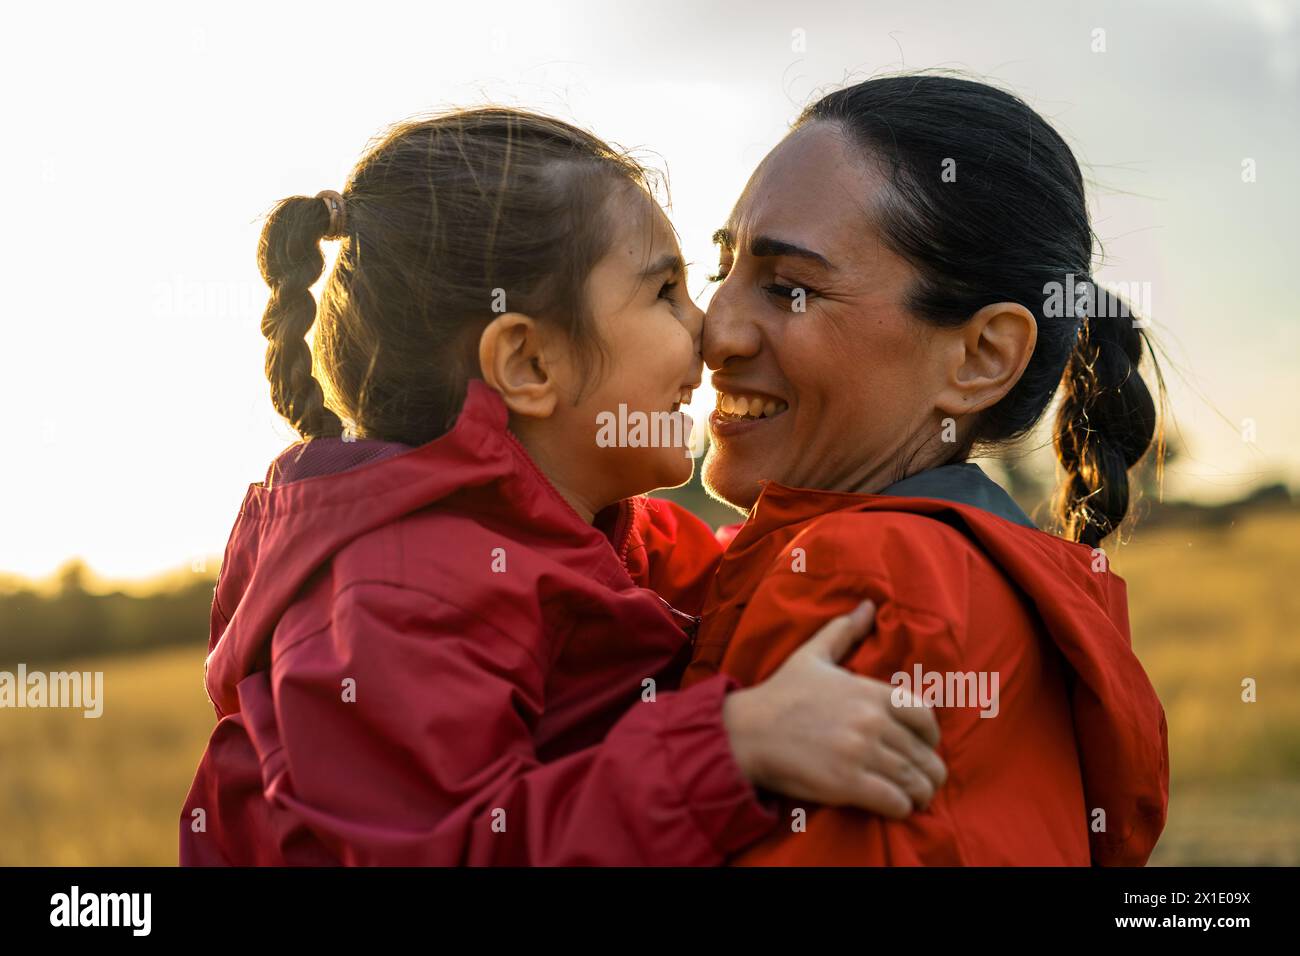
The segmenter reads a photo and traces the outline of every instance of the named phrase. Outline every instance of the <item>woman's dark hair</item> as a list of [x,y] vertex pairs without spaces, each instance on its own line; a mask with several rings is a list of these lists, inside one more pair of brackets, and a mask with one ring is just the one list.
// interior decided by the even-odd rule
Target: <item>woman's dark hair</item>
[[[320,244],[330,230],[330,208],[319,198],[295,196],[277,203],[264,225],[258,249],[259,268],[272,292],[261,323],[268,345],[265,369],[276,409],[305,438],[339,436],[346,416],[357,435],[419,445],[445,433],[458,415],[477,357],[478,334],[497,312],[516,311],[559,324],[586,363],[601,349],[586,304],[586,279],[609,245],[615,228],[608,201],[623,186],[650,188],[647,170],[593,135],[556,119],[513,109],[485,108],[452,112],[397,125],[367,150],[343,189],[345,221],[337,260],[317,305],[310,290],[324,269]],[[304,338],[315,323],[314,357]],[[329,406],[314,367],[330,389]]]
[[1062,398],[1053,442],[1066,476],[1055,507],[1065,536],[1095,547],[1122,523],[1129,506],[1128,470],[1144,456],[1158,431],[1156,404],[1137,369],[1144,350],[1155,360],[1142,327],[1124,302],[1091,282],[1094,241],[1080,168],[1065,141],[1043,118],[1016,96],[979,82],[937,75],[907,75],[869,80],[825,96],[804,111],[796,125],[827,121],[843,128],[883,172],[889,185],[874,210],[883,240],[920,273],[907,299],[909,310],[925,321],[948,327],[964,324],[983,306],[1006,300],[1023,304],[1038,323],[1037,346],[1021,378],[1000,402],[982,413],[959,457],[1019,438],[1035,427],[1060,387]]

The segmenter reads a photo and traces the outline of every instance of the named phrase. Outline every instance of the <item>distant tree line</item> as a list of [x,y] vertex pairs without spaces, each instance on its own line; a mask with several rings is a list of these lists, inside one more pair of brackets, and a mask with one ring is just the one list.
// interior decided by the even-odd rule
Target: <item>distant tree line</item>
[[119,592],[99,594],[86,590],[87,568],[74,560],[60,571],[56,590],[19,589],[0,594],[0,669],[21,662],[32,664],[61,661],[75,657],[138,652],[145,649],[169,645],[206,644],[214,579],[209,575],[195,574],[193,582],[139,597]]
[[[97,593],[86,586],[90,574],[82,562],[72,561],[59,572],[55,588],[39,588],[23,585],[0,590],[0,670],[20,662],[33,664],[109,654],[132,653],[161,646],[206,644],[214,579],[211,573],[190,574],[142,597],[124,593]],[[1238,501],[1212,506],[1161,499],[1160,484],[1153,458],[1145,461],[1133,472],[1137,527],[1146,528],[1167,524],[1214,527],[1230,525],[1245,513],[1258,509],[1290,509],[1297,506],[1285,484],[1262,486]],[[1010,457],[990,463],[996,476],[1029,514],[1045,526],[1050,525],[1049,501],[1053,479],[1047,455],[1039,454],[1037,462],[1031,457]],[[709,497],[702,487],[698,468],[690,484],[658,495],[679,502],[715,527],[740,521],[743,516]],[[1180,449],[1171,448],[1170,462],[1178,455]]]

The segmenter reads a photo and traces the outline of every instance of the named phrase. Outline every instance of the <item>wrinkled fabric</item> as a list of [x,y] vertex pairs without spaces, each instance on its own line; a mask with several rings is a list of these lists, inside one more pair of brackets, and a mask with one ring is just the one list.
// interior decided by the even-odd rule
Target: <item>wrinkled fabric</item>
[[767,677],[832,614],[846,613],[865,597],[877,605],[875,628],[843,663],[854,672],[889,681],[922,693],[932,672],[954,690],[978,688],[967,680],[947,684],[947,675],[984,675],[987,690],[997,674],[997,712],[946,696],[936,710],[949,777],[928,809],[899,822],[856,810],[781,802],[782,827],[732,862],[748,865],[1143,865],[1165,825],[1168,799],[1168,754],[1165,712],[1131,648],[1124,581],[1108,569],[1104,554],[966,505],[927,498],[843,494],[785,487],[769,483],[742,528],[734,531],[705,605],[704,622],[683,687],[727,675],[749,686]]
[[714,865],[768,831],[775,819],[735,763],[721,716],[724,696],[739,685],[722,675],[681,693],[674,689],[690,653],[690,632],[720,550],[707,526],[672,504],[643,498],[621,503],[588,525],[569,507],[509,432],[507,409],[495,392],[474,381],[453,430],[414,450],[382,443],[318,440],[289,449],[270,471],[274,481],[250,486],[228,544],[214,598],[205,682],[218,719],[181,814],[180,853],[184,864],[296,864]]

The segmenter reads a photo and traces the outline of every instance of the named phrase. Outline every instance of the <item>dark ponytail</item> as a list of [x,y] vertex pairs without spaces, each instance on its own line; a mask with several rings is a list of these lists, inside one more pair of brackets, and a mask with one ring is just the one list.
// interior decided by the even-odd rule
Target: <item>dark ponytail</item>
[[305,338],[316,319],[316,304],[310,290],[322,273],[325,262],[319,245],[331,226],[328,208],[321,199],[299,196],[282,200],[274,209],[263,227],[258,248],[258,262],[261,275],[272,291],[262,319],[261,330],[268,341],[265,368],[275,409],[305,438],[336,437],[343,433],[340,417],[326,407],[322,387],[312,374],[312,355]]
[[1126,303],[1106,290],[1090,283],[1092,307],[1084,321],[1062,377],[1054,444],[1065,478],[1057,493],[1056,512],[1066,536],[1095,548],[1120,526],[1128,510],[1130,494],[1128,472],[1148,451],[1158,431],[1157,406],[1138,369],[1144,351],[1150,352],[1149,344],[1136,316],[1132,316]]
[[[998,302],[1018,302],[1034,315],[1037,325],[1036,347],[1021,377],[997,404],[981,412],[953,460],[1016,440],[1034,429],[1062,386],[1064,397],[1054,443],[1066,475],[1057,510],[1065,536],[1095,546],[1121,524],[1130,503],[1127,470],[1143,456],[1157,432],[1156,406],[1137,369],[1146,339],[1125,305],[1087,280],[1092,270],[1094,237],[1089,221],[1081,170],[1066,142],[1038,113],[1016,96],[983,83],[941,75],[911,74],[870,80],[830,93],[806,109],[796,125],[827,121],[847,131],[888,183],[870,213],[884,242],[919,273],[904,303],[919,320],[946,327],[963,326],[981,307]],[[1076,308],[1055,307],[1081,285],[1091,294],[1083,326]]]

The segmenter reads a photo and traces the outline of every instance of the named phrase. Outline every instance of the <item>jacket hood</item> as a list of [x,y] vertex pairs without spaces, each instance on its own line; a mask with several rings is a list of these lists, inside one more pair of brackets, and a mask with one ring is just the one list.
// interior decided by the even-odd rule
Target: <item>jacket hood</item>
[[[579,517],[552,486],[508,429],[508,411],[499,396],[482,382],[472,380],[456,424],[441,437],[417,448],[385,442],[316,439],[291,447],[272,464],[266,482],[249,486],[226,548],[214,598],[205,682],[219,715],[238,710],[237,683],[265,664],[274,627],[310,578],[347,545],[367,533],[459,494],[491,493],[475,495],[475,505],[550,538],[590,545],[592,537],[609,538]],[[601,522],[626,537],[630,521]],[[627,501],[616,511],[628,512]]]
[[[1031,602],[1044,628],[1070,668],[1071,705],[1088,813],[1098,808],[1106,810],[1106,832],[1089,832],[1094,862],[1103,865],[1142,865],[1164,827],[1168,797],[1167,727],[1163,708],[1131,645],[1125,581],[1109,570],[1105,553],[1030,527],[1015,518],[1018,508],[1004,516],[959,500],[899,496],[902,483],[879,495],[845,495],[766,484],[749,522],[768,529],[838,510],[902,512],[926,515],[949,525],[970,539]],[[944,476],[937,487],[995,485],[973,466],[974,471]],[[952,499],[970,499],[971,494],[1001,501],[992,491],[966,488],[952,492]]]

